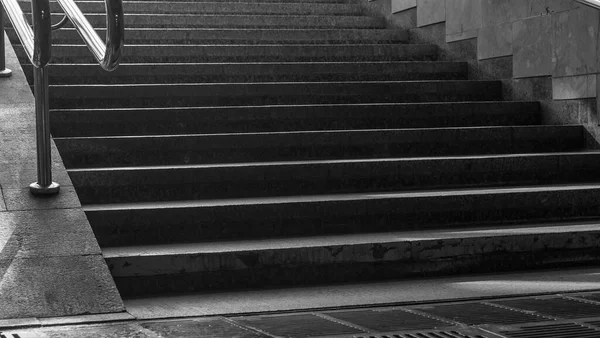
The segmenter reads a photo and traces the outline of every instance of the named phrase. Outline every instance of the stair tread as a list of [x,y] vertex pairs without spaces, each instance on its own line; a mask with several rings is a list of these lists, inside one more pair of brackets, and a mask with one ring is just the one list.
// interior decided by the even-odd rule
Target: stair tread
[[[567,124],[563,125],[520,125],[498,126],[478,126],[456,127],[420,128],[385,128],[363,129],[314,130],[277,131],[261,132],[255,132],[209,133],[187,134],[136,135],[114,136],[96,136],[74,137],[55,137],[54,140],[100,140],[155,139],[186,138],[191,137],[225,137],[230,136],[235,137],[244,136],[248,137],[257,136],[266,136],[305,135],[309,136],[319,134],[332,135],[349,133],[354,134],[367,133],[365,134],[384,133],[420,132],[437,131],[469,131],[471,130],[476,131],[487,130],[492,131],[502,129],[516,129],[524,131],[538,129],[546,129],[550,130],[554,129],[571,128],[579,129],[582,125],[576,125]],[[72,110],[79,111],[77,108]],[[164,108],[168,110],[173,108]]]
[[512,154],[471,155],[461,156],[409,157],[382,158],[348,159],[309,160],[295,161],[244,162],[234,163],[189,164],[165,165],[129,166],[89,168],[76,168],[66,170],[70,173],[87,172],[95,172],[155,170],[159,171],[170,170],[202,169],[207,168],[236,168],[290,166],[323,165],[340,164],[376,163],[389,162],[407,162],[430,161],[466,160],[489,159],[497,159],[540,158],[568,156],[596,155],[600,154],[600,151],[575,151],[571,152],[534,153]]
[[184,294],[147,295],[143,297],[124,299],[128,312],[140,319],[150,319],[174,317],[243,314],[272,314],[281,311],[327,309],[331,310],[352,309],[359,307],[413,305],[421,303],[427,304],[448,301],[480,300],[495,297],[518,297],[563,292],[578,292],[596,290],[600,288],[597,277],[600,272],[600,268],[581,268],[577,269],[558,269],[550,270],[452,276],[411,279],[402,278],[384,281],[312,286],[294,286],[220,292],[199,292]]
[[196,86],[200,87],[217,86],[245,86],[254,85],[259,86],[288,85],[292,86],[309,85],[353,85],[376,84],[411,84],[434,83],[450,84],[455,83],[475,84],[480,83],[498,83],[500,80],[421,80],[417,81],[413,80],[405,81],[394,81],[382,80],[380,81],[326,81],[322,82],[310,81],[291,82],[287,81],[273,82],[242,82],[190,83],[173,83],[161,84],[151,83],[129,84],[71,84],[51,85],[50,87],[108,87],[174,87],[178,86],[183,87],[187,87]]
[[482,188],[470,188],[439,190],[400,192],[367,192],[344,194],[289,196],[249,198],[202,200],[174,201],[131,203],[100,204],[98,205],[90,204],[82,207],[84,211],[106,211],[129,210],[160,209],[195,208],[208,208],[226,206],[251,205],[262,205],[308,203],[335,202],[369,200],[403,199],[450,196],[469,196],[537,192],[561,192],[595,190],[600,189],[600,183],[578,183],[572,184],[530,186]]
[[[502,101],[491,101],[479,101],[475,102],[471,101],[449,102],[409,102],[359,103],[331,103],[309,104],[254,105],[223,106],[219,107],[215,107],[211,106],[205,107],[200,106],[196,107],[185,106],[157,107],[153,107],[137,108],[133,107],[115,108],[65,108],[51,109],[51,111],[70,112],[119,112],[138,111],[142,109],[145,111],[166,111],[181,110],[185,111],[204,110],[228,110],[233,109],[238,110],[242,110],[250,108],[258,108],[271,109],[276,108],[280,109],[289,108],[331,107],[371,107],[375,108],[380,107],[398,107],[411,106],[415,107],[426,106],[438,106],[463,105],[467,106],[478,105],[503,105],[526,104],[538,103],[538,101],[512,101],[508,100]],[[554,125],[546,125],[550,127]]]
[[537,234],[557,234],[577,232],[600,231],[600,220],[579,222],[561,222],[506,226],[458,228],[453,229],[435,230],[404,231],[375,233],[329,235],[302,237],[228,241],[197,243],[185,243],[112,247],[102,248],[103,256],[108,259],[119,257],[135,256],[146,257],[172,255],[187,255],[266,250],[282,250],[302,248],[368,244],[375,243],[379,244],[405,242],[443,240],[490,237],[519,236]]

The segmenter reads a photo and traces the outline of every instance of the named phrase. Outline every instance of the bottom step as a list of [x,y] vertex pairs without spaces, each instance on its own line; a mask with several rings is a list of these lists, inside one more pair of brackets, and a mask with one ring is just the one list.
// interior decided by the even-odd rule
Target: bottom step
[[478,228],[329,236],[243,241],[106,248],[103,252],[121,295],[130,296],[168,292],[190,292],[200,290],[231,288],[255,288],[388,279],[406,277],[419,277],[446,274],[524,270],[534,268],[597,264],[600,258],[600,221],[491,228]]
[[600,268],[587,268],[583,269],[542,270],[513,273],[504,273],[412,280],[400,280],[381,282],[290,288],[266,289],[261,290],[200,293],[181,295],[168,295],[123,300],[128,312],[139,319],[175,318],[180,317],[267,313],[322,309],[339,309],[372,306],[413,304],[463,300],[468,300],[575,292],[593,290],[600,290],[600,282],[597,277],[600,273]]

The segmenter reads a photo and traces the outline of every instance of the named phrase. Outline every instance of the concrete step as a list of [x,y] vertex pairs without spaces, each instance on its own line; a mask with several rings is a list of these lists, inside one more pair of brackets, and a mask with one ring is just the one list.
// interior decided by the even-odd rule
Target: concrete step
[[[130,28],[204,28],[272,28],[276,27],[283,28],[330,28],[353,29],[360,28],[381,29],[386,27],[384,20],[376,17],[352,15],[295,15],[285,14],[281,15],[271,14],[183,14],[138,14],[134,13],[125,15],[126,25]],[[106,22],[106,13],[86,13],[86,17],[92,26],[97,29],[105,28]],[[52,13],[52,22],[57,22],[62,18],[62,14]]]
[[364,192],[409,191],[463,187],[556,184],[599,181],[600,152],[571,153],[469,156],[460,157],[388,158],[371,159],[237,163],[227,164],[125,167],[86,169],[72,169],[68,171],[82,204],[120,203],[235,198],[246,198],[278,196],[332,194]]
[[[197,292],[186,295],[176,294],[130,298],[123,299],[128,313],[140,320],[191,317],[214,316],[238,314],[247,319],[248,314],[260,315],[265,320],[283,320],[264,315],[268,313],[280,313],[295,311],[330,311],[322,314],[352,321],[376,331],[404,330],[413,326],[423,329],[433,327],[440,323],[431,323],[423,318],[412,318],[397,310],[417,310],[436,305],[443,309],[449,301],[489,301],[492,297],[505,298],[509,297],[540,296],[561,293],[562,298],[579,297],[587,300],[598,299],[598,294],[586,293],[600,288],[597,277],[600,273],[600,267],[587,267],[475,274],[462,274],[454,276],[423,278],[402,278],[395,280],[349,283],[300,287],[296,286],[215,292]],[[499,316],[499,310],[520,321],[527,316],[522,312],[489,307],[481,313],[482,322],[507,322],[504,314]],[[467,315],[460,318],[466,323],[473,323]],[[196,331],[197,321],[188,321]],[[574,305],[572,314],[582,308]],[[556,306],[556,298],[547,300]],[[445,312],[450,318],[454,317],[453,312]],[[451,338],[442,332],[438,337]],[[492,337],[485,333],[477,338]],[[178,325],[183,322],[179,320],[171,323]],[[540,309],[535,315],[548,311]],[[398,331],[387,334],[391,338]],[[362,336],[373,338],[371,333]],[[454,334],[454,338],[466,336]],[[290,325],[278,326],[286,329]],[[437,336],[429,334],[430,338]],[[543,317],[536,318],[543,321]]]
[[[123,8],[127,22],[133,14],[227,14],[267,14],[290,15],[362,15],[363,11],[360,5],[347,3],[280,3],[268,2],[264,3],[258,2],[216,1],[212,2],[206,1],[199,2],[181,1],[123,1]],[[105,3],[101,1],[78,1],[77,5],[86,16],[90,14],[105,14]],[[62,13],[62,9],[57,2],[50,2],[51,13]],[[20,2],[23,13],[31,14],[31,4],[27,2]]]
[[229,288],[238,289],[337,283],[483,272],[513,271],[553,267],[568,267],[594,264],[600,257],[597,247],[600,230],[598,222],[580,222],[529,226],[523,225],[409,232],[394,232],[296,238],[269,239],[226,242],[154,245],[108,248],[102,250],[120,292],[125,297],[172,292],[188,292]]
[[600,212],[600,183],[492,188],[478,188],[432,191],[388,192],[365,192],[349,194],[255,198],[128,203],[85,205],[84,210],[102,247],[129,245],[266,238],[278,238],[294,236],[319,236],[327,234],[352,234],[387,231],[418,231],[487,225],[496,226],[508,223],[597,218]]
[[[200,28],[195,29],[183,28],[126,28],[125,35],[127,45],[140,44],[280,44],[349,44],[408,43],[408,31],[398,29],[269,29],[256,29]],[[72,28],[64,28],[52,33],[53,44],[82,44],[82,40],[78,33]],[[14,29],[7,29],[6,32],[12,41],[18,41]],[[104,37],[106,33],[104,29],[96,30],[100,36]]]
[[[366,104],[349,105],[345,104],[330,105],[213,107],[203,108],[156,108],[51,110],[51,130],[54,137],[77,137],[127,135],[162,135],[211,133],[265,132],[280,131],[372,129],[393,128],[419,128],[522,125],[530,125],[539,123],[539,102],[502,102],[489,102],[432,103],[424,104],[414,103]],[[582,127],[571,127],[579,130],[579,135],[583,135]],[[542,142],[551,142],[548,138]]]
[[[145,83],[198,83],[231,82],[308,82],[343,81],[395,81],[418,80],[467,80],[467,64],[462,62],[417,62],[398,62],[322,62],[236,63],[184,63],[176,64],[162,63],[140,64],[121,64],[114,72],[106,72],[95,64],[53,64],[48,70],[50,84],[122,84]],[[30,83],[33,83],[33,65],[22,66]]]
[[371,81],[349,82],[275,82],[253,83],[231,83],[153,84],[109,85],[50,85],[50,106],[57,108],[96,108],[202,106],[269,105],[278,104],[313,104],[336,103],[435,102],[466,101],[496,101],[502,99],[501,81],[478,81],[448,80],[446,81],[387,81],[375,82]]
[[444,156],[578,151],[584,148],[584,132],[581,126],[508,126],[502,127],[360,130],[253,133],[211,134],[144,136],[54,138],[67,168],[93,168],[131,166],[179,165],[282,161],[330,160],[343,159],[364,159],[368,158]]
[[[430,45],[376,44],[364,45],[320,45],[316,44],[300,45],[294,45],[131,45],[125,46],[125,54],[123,58],[123,63],[146,63],[150,62],[167,63],[228,62],[263,62],[336,61],[426,61],[435,60],[437,52],[436,46]],[[65,63],[69,64],[78,63],[94,63],[93,56],[85,45],[54,45],[52,57],[54,63]],[[16,53],[20,59],[25,60],[26,56],[23,48],[18,45],[13,45]]]

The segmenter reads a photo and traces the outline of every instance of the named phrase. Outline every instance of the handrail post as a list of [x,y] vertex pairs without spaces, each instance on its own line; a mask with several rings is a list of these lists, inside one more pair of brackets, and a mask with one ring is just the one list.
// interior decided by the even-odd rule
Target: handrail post
[[12,75],[12,71],[6,67],[5,43],[4,36],[4,27],[3,10],[1,5],[0,7],[0,78],[6,77],[10,77]]
[[49,98],[48,91],[49,87],[47,70],[43,67],[34,67],[34,87],[35,99],[36,121],[37,164],[38,181],[30,185],[30,191],[35,195],[46,195],[55,194],[60,191],[60,185],[52,181],[51,143],[50,132],[49,103]]

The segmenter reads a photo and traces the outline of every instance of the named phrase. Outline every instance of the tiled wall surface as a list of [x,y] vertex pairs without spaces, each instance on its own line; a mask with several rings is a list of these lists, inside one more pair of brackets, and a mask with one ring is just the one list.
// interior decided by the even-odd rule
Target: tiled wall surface
[[392,11],[396,13],[416,8],[417,26],[422,27],[438,23],[445,23],[446,42],[456,42],[477,37],[477,56],[480,61],[503,57],[512,56],[513,78],[518,79],[545,76],[552,76],[552,91],[554,100],[564,100],[597,97],[597,77],[600,70],[599,51],[599,36],[600,11],[580,4],[572,0],[392,0]]

